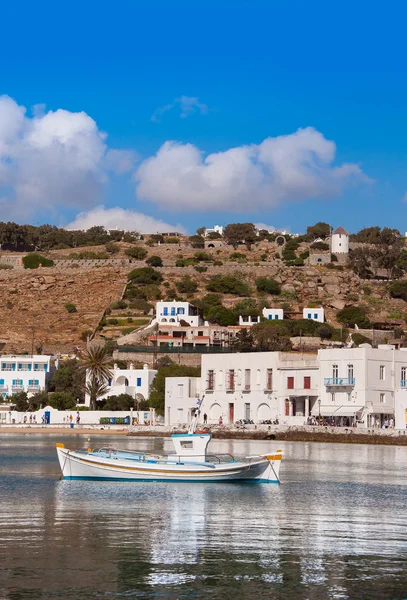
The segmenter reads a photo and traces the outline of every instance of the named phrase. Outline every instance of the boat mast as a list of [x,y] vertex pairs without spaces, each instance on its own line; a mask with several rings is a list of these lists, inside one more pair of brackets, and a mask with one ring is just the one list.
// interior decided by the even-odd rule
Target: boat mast
[[188,434],[194,434],[196,429],[201,412],[200,408],[201,408],[205,396],[203,396],[202,399],[198,399],[196,405],[197,405],[195,409],[193,410],[195,411],[188,430]]

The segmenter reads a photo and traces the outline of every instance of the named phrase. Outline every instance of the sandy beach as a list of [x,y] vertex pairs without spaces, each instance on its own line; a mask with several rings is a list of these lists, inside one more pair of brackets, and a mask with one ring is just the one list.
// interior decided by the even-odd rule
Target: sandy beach
[[0,425],[0,434],[27,434],[31,435],[34,434],[47,435],[45,434],[54,435],[71,435],[75,436],[82,435],[91,435],[93,434],[111,436],[125,436],[128,432],[127,428],[119,429],[107,429],[102,427],[98,428],[79,427],[72,429],[68,427],[32,426]]

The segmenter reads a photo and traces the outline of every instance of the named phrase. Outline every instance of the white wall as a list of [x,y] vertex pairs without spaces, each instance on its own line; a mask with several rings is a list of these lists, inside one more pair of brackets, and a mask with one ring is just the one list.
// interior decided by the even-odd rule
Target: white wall
[[202,317],[198,314],[189,314],[195,307],[188,302],[167,301],[160,301],[156,303],[156,319],[159,324],[163,324],[171,326],[178,326],[181,320],[185,321],[192,326],[199,326],[204,324]]
[[263,316],[268,320],[283,320],[284,318],[284,311],[283,309],[271,308],[264,308],[262,312]]
[[[23,424],[25,418],[28,425],[30,416],[36,417],[36,424],[41,424],[43,416],[46,412],[50,412],[50,426],[55,425],[69,424],[72,415],[72,423],[76,426],[77,411],[74,409],[70,411],[59,411],[50,407],[46,407],[37,411],[23,413],[15,411],[6,411],[0,412],[0,424],[12,424],[13,420],[17,424]],[[96,425],[100,423],[100,418],[113,417],[129,417],[135,419],[141,424],[145,424],[148,422],[155,423],[156,416],[154,408],[150,410],[142,411],[79,411],[81,425]]]
[[197,401],[201,396],[201,379],[198,377],[172,377],[166,378],[165,387],[165,425],[172,425],[190,423],[193,415],[193,409],[197,408]]
[[332,234],[331,239],[331,250],[332,254],[339,254],[344,253],[349,254],[349,236],[345,234]]
[[303,309],[303,319],[313,320],[319,322],[324,323],[325,319],[324,313],[324,309],[323,307],[315,308],[309,308],[307,307]]
[[[133,398],[143,396],[140,399],[148,400],[150,391],[151,384],[158,370],[149,369],[148,365],[144,365],[143,369],[134,369],[131,364],[129,369],[119,369],[115,363],[113,370],[111,368],[112,377],[108,382],[108,392],[99,399],[104,399],[110,396],[125,394],[130,394]],[[85,405],[89,406],[90,402],[90,398],[87,393],[85,396]]]

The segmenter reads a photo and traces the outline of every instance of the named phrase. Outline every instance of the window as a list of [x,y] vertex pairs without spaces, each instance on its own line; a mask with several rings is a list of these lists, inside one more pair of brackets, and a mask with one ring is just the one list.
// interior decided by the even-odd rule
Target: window
[[19,363],[17,369],[19,371],[30,371],[31,369],[31,364],[27,364]]
[[214,371],[212,370],[208,370],[207,385],[207,389],[210,390],[214,390]]
[[311,389],[311,377],[309,376],[304,376],[304,389]]
[[354,371],[353,364],[348,364],[348,377],[349,379],[353,379],[354,375]]
[[29,380],[28,382],[28,386],[31,387],[39,387],[39,380]]
[[331,393],[331,400],[334,404],[335,400],[335,393]]
[[198,331],[198,336],[203,336],[203,333],[205,332],[201,331]]
[[223,374],[223,370],[220,370],[219,373],[219,386],[223,386],[224,380]]
[[171,307],[171,316],[175,316],[176,314],[176,307]]
[[181,315],[185,314],[185,309],[183,308],[178,308],[177,310],[177,314],[183,314]]
[[16,367],[15,363],[2,363],[2,370],[5,371],[15,371]]
[[112,385],[112,378],[109,378],[108,381],[108,386],[111,387]]
[[278,320],[278,318],[279,318],[277,314],[274,316],[275,321],[276,320]]
[[178,384],[177,387],[177,398],[183,398],[184,394],[184,385],[182,384]]
[[294,389],[294,377],[287,377],[287,389]]
[[0,386],[4,386],[4,379],[0,379]]
[[386,397],[385,393],[380,393],[380,403],[385,403],[386,401]]
[[385,380],[385,367],[384,365],[380,365],[379,374],[379,379],[381,380]]
[[256,384],[259,385],[261,384],[261,370],[259,369],[257,369],[256,376]]
[[269,368],[266,373],[266,390],[270,390],[270,392],[273,388],[273,369]]
[[17,388],[22,388],[23,386],[23,381],[18,379],[16,379],[12,381],[12,387]]
[[337,379],[338,377],[338,365],[334,364],[332,367],[332,375],[333,379]]
[[230,391],[234,391],[235,385],[235,373],[233,369],[230,369],[228,372],[227,383],[227,389]]
[[308,313],[307,318],[309,319],[313,318],[312,317],[311,313]]
[[351,401],[351,394],[349,391],[347,394],[347,402],[350,403]]
[[251,370],[249,369],[245,369],[245,390],[250,390],[251,376]]
[[142,380],[141,378],[137,378],[137,387],[140,387],[142,384]]
[[163,314],[164,316],[168,316],[169,312],[168,314],[168,307],[164,307],[163,312]]
[[314,313],[314,319],[318,319],[318,314],[316,313]]
[[407,375],[406,376],[407,372],[407,368],[406,367],[402,367],[401,370],[401,379],[402,381],[406,381]]
[[245,403],[244,407],[245,419],[246,420],[250,420],[250,403]]

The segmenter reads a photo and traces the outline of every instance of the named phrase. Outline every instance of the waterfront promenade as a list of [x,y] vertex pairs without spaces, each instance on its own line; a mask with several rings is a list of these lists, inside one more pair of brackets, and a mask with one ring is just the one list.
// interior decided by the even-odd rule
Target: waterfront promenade
[[[230,427],[226,425],[219,426],[215,425],[208,428],[214,439],[281,440],[281,441],[322,442],[365,444],[394,445],[407,446],[407,430],[320,426],[255,425],[236,426]],[[141,437],[169,437],[174,433],[181,433],[186,431],[186,427],[173,427],[161,425],[136,425],[132,426],[114,425],[87,424],[70,426],[66,424],[55,425],[37,424],[0,424],[0,434],[13,433],[51,435],[91,435]]]

